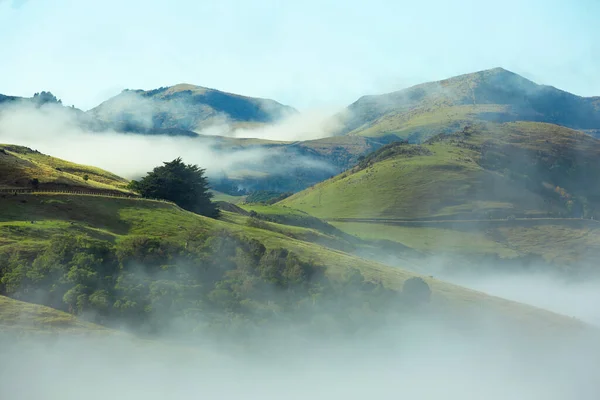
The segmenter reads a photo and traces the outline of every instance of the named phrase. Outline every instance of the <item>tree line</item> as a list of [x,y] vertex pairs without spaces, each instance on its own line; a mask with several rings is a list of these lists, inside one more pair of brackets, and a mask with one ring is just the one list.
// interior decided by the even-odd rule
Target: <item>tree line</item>
[[242,238],[227,232],[192,233],[184,244],[169,239],[146,236],[130,236],[113,243],[79,235],[65,234],[54,236],[40,252],[32,255],[16,251],[0,255],[0,293],[21,300],[42,304],[65,311],[104,325],[129,328],[140,333],[159,334],[176,328],[181,334],[189,335],[194,332],[233,333],[235,325],[242,330],[267,324],[277,324],[281,326],[300,326],[312,332],[327,328],[328,332],[350,332],[369,325],[376,326],[387,311],[397,314],[429,300],[430,290],[425,282],[408,282],[404,294],[385,288],[382,284],[365,279],[358,270],[350,268],[340,277],[329,279],[324,266],[304,260],[286,249],[268,249],[256,239]]

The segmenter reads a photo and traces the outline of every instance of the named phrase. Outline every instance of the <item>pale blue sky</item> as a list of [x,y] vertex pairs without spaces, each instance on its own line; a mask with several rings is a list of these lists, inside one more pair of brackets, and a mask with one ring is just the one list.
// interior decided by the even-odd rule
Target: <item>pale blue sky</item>
[[381,0],[304,0],[300,1],[248,0],[168,0],[0,0],[0,93],[27,96],[42,90],[51,90],[66,104],[88,109],[125,88],[153,88],[185,82],[253,96],[268,97],[301,109],[343,107],[364,94],[388,92],[422,82],[493,67],[501,66],[534,80],[582,95],[600,95],[600,0],[550,0],[460,1],[428,0],[403,1]]

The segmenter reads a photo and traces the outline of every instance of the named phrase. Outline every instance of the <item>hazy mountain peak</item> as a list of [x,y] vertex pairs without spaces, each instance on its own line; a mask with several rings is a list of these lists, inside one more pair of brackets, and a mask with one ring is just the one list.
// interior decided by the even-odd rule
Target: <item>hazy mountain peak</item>
[[598,98],[585,98],[545,85],[540,85],[513,72],[499,67],[456,76],[438,81],[424,83],[401,90],[380,95],[364,96],[348,107],[348,116],[345,128],[342,132],[370,136],[395,135],[417,141],[439,133],[465,121],[480,120],[488,122],[533,121],[552,123],[576,129],[591,130],[600,129],[600,108]]
[[223,126],[240,123],[266,124],[275,122],[289,115],[297,112],[294,108],[284,105],[273,100],[243,96],[181,82],[177,85],[150,90],[126,90],[89,111],[99,119],[114,123],[118,130],[146,133],[164,130],[199,131],[216,125]]

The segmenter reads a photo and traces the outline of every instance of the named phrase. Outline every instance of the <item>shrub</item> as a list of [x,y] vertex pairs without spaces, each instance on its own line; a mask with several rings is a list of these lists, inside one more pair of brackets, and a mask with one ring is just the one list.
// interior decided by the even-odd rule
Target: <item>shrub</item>
[[431,290],[429,286],[422,278],[418,277],[413,277],[406,280],[403,285],[402,293],[404,297],[408,302],[415,303],[429,303],[431,296]]

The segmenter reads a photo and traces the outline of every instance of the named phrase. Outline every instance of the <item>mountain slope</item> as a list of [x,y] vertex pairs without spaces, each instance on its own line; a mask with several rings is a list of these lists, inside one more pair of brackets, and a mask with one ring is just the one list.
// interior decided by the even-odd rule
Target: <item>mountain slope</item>
[[85,333],[87,334],[94,333],[102,334],[111,332],[109,330],[97,325],[79,320],[72,315],[47,307],[40,305],[28,303],[8,298],[0,295],[0,333],[13,332],[36,332]]
[[440,133],[448,133],[473,121],[509,122],[514,121],[532,121],[552,123],[580,130],[589,130],[591,134],[600,131],[600,97],[580,97],[550,86],[539,85],[520,76],[501,68],[495,68],[435,82],[425,83],[399,91],[381,95],[364,96],[347,108],[348,117],[345,126],[342,130],[343,134],[370,136],[393,135],[415,142],[421,141]]
[[556,125],[531,122],[474,124],[451,134],[434,138],[421,145],[396,143],[385,146],[365,158],[355,168],[285,199],[277,204],[301,210],[318,217],[333,220],[336,227],[363,238],[392,240],[420,251],[437,254],[448,251],[470,256],[474,254],[508,257],[535,255],[562,265],[582,267],[600,253],[600,226],[596,221],[600,216],[600,194],[596,178],[600,172],[600,141],[586,134]]
[[397,218],[401,219],[446,218],[489,218],[493,216],[505,217],[509,215],[566,216],[596,216],[600,211],[600,192],[595,183],[595,177],[600,171],[600,141],[582,133],[555,125],[529,122],[498,124],[490,123],[470,126],[453,134],[436,138],[423,145],[392,144],[382,148],[368,157],[352,170],[285,199],[280,203],[325,218]]
[[[323,233],[298,227],[278,224],[251,224],[250,217],[232,215],[219,221],[196,215],[170,204],[139,199],[53,194],[0,196],[0,291],[31,301],[48,297],[43,303],[65,310],[73,308],[85,310],[93,304],[101,310],[108,305],[105,293],[101,290],[88,298],[80,290],[96,278],[102,286],[115,283],[116,276],[105,282],[104,274],[117,274],[112,262],[117,259],[128,265],[124,260],[133,257],[137,260],[131,267],[135,272],[136,265],[146,264],[142,285],[149,285],[149,296],[164,296],[171,290],[186,290],[185,297],[197,292],[199,287],[174,286],[179,278],[186,276],[183,270],[173,275],[173,268],[184,268],[187,263],[200,263],[207,269],[205,249],[217,250],[219,268],[229,267],[232,260],[243,261],[239,246],[248,246],[255,251],[264,246],[262,259],[268,263],[280,248],[295,255],[287,257],[285,265],[296,262],[315,263],[333,281],[343,280],[352,271],[358,270],[366,282],[380,282],[389,290],[399,291],[404,281],[417,274],[401,268],[393,268],[318,244],[328,235],[331,242],[341,243],[343,237],[335,238],[333,232]],[[509,319],[528,319],[531,323],[549,325],[571,325],[570,321],[554,314],[469,290],[428,277],[423,277],[433,291],[433,302],[436,307],[457,307],[464,310],[485,310]],[[0,297],[0,317],[7,325],[21,307],[12,307],[17,304]],[[122,277],[115,292],[144,295]],[[127,315],[127,308],[136,306],[124,297],[113,306]],[[177,258],[192,250],[205,254],[199,258],[189,258],[180,266]],[[217,291],[206,299],[218,303],[225,293],[217,285]],[[74,320],[65,314],[56,315],[56,319],[68,326]],[[14,146],[9,149],[10,156],[21,150],[28,157],[32,151]],[[259,282],[247,282],[238,289],[241,295]],[[62,262],[66,275],[55,282],[57,268]],[[55,314],[40,309],[42,313],[52,319]],[[227,247],[230,240],[234,240],[234,251]],[[42,266],[49,262],[53,266],[51,271]],[[33,158],[46,159],[44,155],[34,154]],[[144,277],[156,275],[156,282]],[[96,274],[96,268],[102,268],[102,274]],[[29,289],[19,291],[20,284]],[[232,270],[227,276],[236,277]],[[240,275],[245,270],[234,270]],[[163,303],[151,304],[157,308]]]
[[[296,254],[303,260],[310,260],[326,267],[326,273],[334,279],[339,279],[354,269],[358,269],[366,279],[382,282],[388,288],[399,290],[405,280],[417,274],[400,268],[394,268],[301,240],[291,238],[276,232],[223,221],[218,221],[195,215],[168,204],[137,200],[79,196],[49,195],[24,196],[0,198],[0,205],[5,212],[1,215],[0,227],[3,233],[3,241],[0,245],[0,254],[13,254],[17,250],[21,256],[31,257],[41,253],[56,235],[75,234],[82,238],[107,243],[116,242],[145,243],[147,237],[163,240],[161,252],[180,242],[196,243],[195,235],[211,238],[213,242],[226,232],[263,243],[268,250],[283,248]],[[578,322],[555,314],[446,283],[436,279],[424,277],[433,292],[433,301],[436,307],[446,307],[451,305],[465,311],[488,312],[495,316],[537,327],[578,327]],[[153,257],[159,257],[161,253],[149,253],[146,257],[147,263],[152,263]],[[156,284],[163,285],[168,276],[157,278]],[[33,226],[27,222],[31,219],[38,221]],[[20,202],[24,198],[28,199],[26,203]]]
[[142,90],[126,90],[89,111],[92,116],[111,124],[117,131],[146,133],[158,130],[186,131],[190,132],[199,131],[217,125],[229,124],[241,126],[271,123],[296,112],[293,108],[281,104],[273,100],[257,98],[253,98],[188,84],[178,84],[178,85],[146,91]]
[[0,144],[0,189],[7,189],[32,188],[32,180],[37,179],[36,187],[42,189],[58,189],[83,190],[92,189],[110,191],[123,191],[129,181],[116,175],[98,168],[73,163],[46,155],[26,147],[21,146]]

